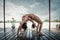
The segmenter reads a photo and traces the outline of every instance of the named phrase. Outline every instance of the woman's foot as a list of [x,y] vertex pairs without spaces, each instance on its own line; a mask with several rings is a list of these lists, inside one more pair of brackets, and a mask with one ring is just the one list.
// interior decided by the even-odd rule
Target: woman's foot
[[37,34],[38,36],[42,36],[44,34],[42,32],[38,32]]

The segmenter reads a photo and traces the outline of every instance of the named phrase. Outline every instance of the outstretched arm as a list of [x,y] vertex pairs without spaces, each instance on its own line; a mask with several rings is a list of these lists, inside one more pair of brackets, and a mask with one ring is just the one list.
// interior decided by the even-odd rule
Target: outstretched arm
[[23,23],[24,22],[20,22],[20,24],[17,31],[17,36],[21,30]]
[[21,26],[19,25],[17,32],[17,36],[18,35],[20,30],[21,30]]

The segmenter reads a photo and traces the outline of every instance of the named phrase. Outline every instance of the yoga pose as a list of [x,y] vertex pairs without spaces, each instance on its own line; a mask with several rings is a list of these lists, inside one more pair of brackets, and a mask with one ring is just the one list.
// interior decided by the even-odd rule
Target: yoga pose
[[[41,19],[37,16],[33,14],[27,14],[22,17],[22,21],[19,28],[17,29],[21,29],[22,25],[26,22],[30,20],[30,22],[31,20],[34,25],[36,24],[32,21],[34,21],[38,23],[37,28],[37,34],[40,35],[41,35],[41,33],[42,23]],[[38,31],[38,29],[39,29],[39,30]]]
[[[23,22],[24,21],[20,22],[20,24],[17,31],[17,36],[19,33],[20,31],[21,33],[21,29],[24,29],[24,32],[27,28],[27,21]],[[29,19],[28,21],[31,21],[35,27],[35,23],[33,22],[34,21]],[[23,24],[22,25],[22,23],[23,23]]]

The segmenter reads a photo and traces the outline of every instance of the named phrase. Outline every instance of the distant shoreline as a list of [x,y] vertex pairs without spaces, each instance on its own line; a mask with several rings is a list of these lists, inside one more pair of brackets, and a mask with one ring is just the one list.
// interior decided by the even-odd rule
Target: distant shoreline
[[[19,22],[5,22],[6,23],[21,23]],[[0,23],[5,23],[3,22],[1,22]],[[45,22],[45,21],[44,20],[44,22]],[[58,22],[57,21],[57,23],[58,23]],[[59,21],[59,23],[60,23],[60,22]]]

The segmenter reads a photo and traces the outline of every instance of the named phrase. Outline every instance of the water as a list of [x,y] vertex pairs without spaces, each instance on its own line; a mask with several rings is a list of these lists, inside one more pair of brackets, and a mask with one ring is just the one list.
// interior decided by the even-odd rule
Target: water
[[[43,28],[49,28],[49,23],[48,22],[44,22],[43,25],[42,29]],[[51,28],[56,28],[56,24],[60,24],[60,23],[55,22],[51,22]],[[11,28],[12,24],[10,23],[6,23],[6,28]],[[15,28],[18,28],[19,27],[19,23],[15,23]],[[4,24],[2,23],[0,23],[0,28],[4,28]],[[31,28],[31,23],[28,23],[28,28]]]

